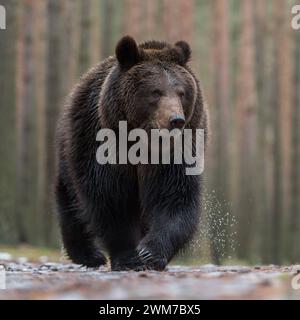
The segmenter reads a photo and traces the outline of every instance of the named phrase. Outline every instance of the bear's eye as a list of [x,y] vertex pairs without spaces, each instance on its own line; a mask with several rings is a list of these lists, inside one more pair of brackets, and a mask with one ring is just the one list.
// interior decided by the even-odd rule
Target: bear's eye
[[180,98],[182,99],[185,95],[184,91],[178,91],[178,93],[177,93]]
[[158,89],[156,89],[151,92],[151,96],[157,98],[162,96],[162,91]]

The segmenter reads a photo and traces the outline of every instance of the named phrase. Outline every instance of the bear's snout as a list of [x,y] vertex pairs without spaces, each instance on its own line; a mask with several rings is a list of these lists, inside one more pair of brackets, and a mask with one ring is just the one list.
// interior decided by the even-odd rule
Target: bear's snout
[[180,100],[176,97],[170,97],[166,96],[161,98],[155,117],[159,129],[167,129],[171,130],[175,128],[181,129],[184,127],[185,123],[185,118]]
[[183,129],[183,128],[185,124],[185,120],[184,116],[175,114],[171,116],[169,121],[170,121],[171,128],[173,129],[177,128],[178,129]]

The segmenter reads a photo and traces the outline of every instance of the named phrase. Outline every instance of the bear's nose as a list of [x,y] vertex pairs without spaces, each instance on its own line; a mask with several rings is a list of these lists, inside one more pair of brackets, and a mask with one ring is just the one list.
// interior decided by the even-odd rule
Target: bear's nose
[[174,130],[174,128],[182,129],[184,127],[185,123],[185,118],[181,115],[174,115],[170,117],[170,122],[171,126]]

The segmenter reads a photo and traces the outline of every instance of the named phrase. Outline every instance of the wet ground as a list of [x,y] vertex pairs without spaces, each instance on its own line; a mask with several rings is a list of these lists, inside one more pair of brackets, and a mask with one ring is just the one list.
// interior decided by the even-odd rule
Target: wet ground
[[[169,266],[166,272],[110,272],[107,268],[89,269],[72,264],[60,263],[36,263],[4,261],[0,262],[6,269],[6,290],[0,290],[0,299],[300,299],[300,290],[292,286],[292,280],[300,270],[300,266],[289,266],[285,267],[271,266],[244,267],[240,266],[222,266],[206,265],[189,267],[181,266]],[[297,287],[297,282],[294,278]]]

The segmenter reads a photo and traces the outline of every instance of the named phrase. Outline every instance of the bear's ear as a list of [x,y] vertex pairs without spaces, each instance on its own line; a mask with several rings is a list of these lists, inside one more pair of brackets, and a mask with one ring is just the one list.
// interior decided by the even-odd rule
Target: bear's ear
[[131,68],[131,67],[139,62],[140,58],[138,46],[133,38],[129,36],[124,36],[118,43],[116,47],[116,56],[120,66],[122,70],[127,70]]
[[188,43],[184,41],[179,41],[175,43],[175,47],[180,53],[181,58],[180,60],[180,64],[184,65],[185,64],[190,60],[191,56],[191,51],[190,47]]

